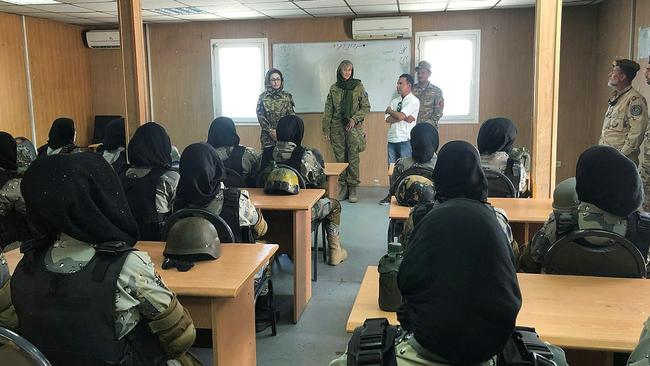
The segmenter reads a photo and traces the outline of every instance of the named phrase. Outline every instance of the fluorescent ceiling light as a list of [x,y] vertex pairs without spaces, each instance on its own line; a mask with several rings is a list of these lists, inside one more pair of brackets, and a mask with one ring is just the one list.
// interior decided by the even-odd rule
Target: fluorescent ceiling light
[[208,13],[203,10],[195,7],[181,7],[177,8],[168,8],[154,9],[150,9],[150,11],[160,14],[165,15],[177,16],[180,15],[188,15],[203,14]]
[[2,0],[5,2],[14,4],[19,5],[45,5],[60,4],[60,2],[59,1],[51,0]]

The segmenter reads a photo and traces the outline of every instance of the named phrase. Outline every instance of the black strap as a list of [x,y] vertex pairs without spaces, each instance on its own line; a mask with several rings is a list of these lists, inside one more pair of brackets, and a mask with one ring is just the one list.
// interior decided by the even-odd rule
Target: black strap
[[395,354],[395,340],[397,333],[397,328],[389,325],[387,318],[372,318],[366,320],[362,326],[355,329],[353,336],[350,341],[348,347],[348,366],[356,366],[360,365],[373,366],[397,366]]
[[558,235],[562,235],[578,229],[578,215],[577,210],[566,211],[558,210],[554,210],[553,213],[555,219],[556,227],[556,231]]
[[243,173],[243,165],[242,167],[243,156],[246,150],[245,146],[238,145],[233,148],[229,157],[223,161],[225,167],[233,170],[242,176]]
[[230,228],[233,233],[235,237],[235,242],[241,242],[243,238],[241,228],[239,222],[239,204],[240,190],[235,188],[228,188],[223,191],[224,197],[223,205],[222,210],[219,216],[224,219]]
[[511,336],[508,340],[502,352],[498,357],[498,366],[537,366],[539,365],[546,366],[556,365],[552,360],[553,355],[548,345],[541,340],[537,334],[534,328],[517,326]]

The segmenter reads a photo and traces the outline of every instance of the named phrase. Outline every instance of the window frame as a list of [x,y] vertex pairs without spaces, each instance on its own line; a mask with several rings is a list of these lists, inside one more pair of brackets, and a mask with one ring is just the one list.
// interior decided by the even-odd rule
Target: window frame
[[[467,29],[469,30],[437,31],[416,32],[415,37],[415,66],[420,61],[421,47],[423,48],[427,41],[440,37],[439,39],[467,39],[471,41],[473,45],[473,62],[472,89],[470,92],[470,112],[466,115],[457,115],[449,116],[444,113],[439,123],[444,124],[479,124],[479,118],[480,80],[480,61],[481,39],[481,29]],[[445,91],[443,89],[443,96]]]
[[[245,46],[254,45],[262,49],[262,53],[263,61],[261,73],[263,78],[269,68],[269,47],[268,38],[240,38],[236,39],[210,39],[211,55],[212,83],[213,107],[214,118],[223,115],[222,112],[221,98],[222,94],[219,72],[219,59],[218,54],[219,48],[225,45],[230,46],[234,45],[241,46]],[[237,117],[233,118],[236,125],[258,125],[258,120],[255,112],[253,117]],[[260,93],[264,92],[264,82],[262,81]]]

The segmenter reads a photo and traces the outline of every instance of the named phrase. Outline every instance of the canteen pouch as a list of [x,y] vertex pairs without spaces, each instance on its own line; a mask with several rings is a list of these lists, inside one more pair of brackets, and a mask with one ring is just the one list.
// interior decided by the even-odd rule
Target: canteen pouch
[[550,349],[538,336],[534,328],[524,327],[517,326],[505,346],[498,358],[498,366],[556,366],[556,363],[552,361],[553,355]]
[[389,252],[380,259],[378,268],[379,276],[379,294],[378,303],[381,310],[395,312],[402,303],[402,297],[397,284],[397,279],[399,268],[403,258],[400,244],[398,243],[390,243]]
[[375,366],[397,366],[395,350],[395,340],[398,334],[398,327],[389,325],[387,318],[372,318],[365,320],[363,326],[357,327],[354,332],[348,344],[347,359],[347,366],[358,366],[362,365]]

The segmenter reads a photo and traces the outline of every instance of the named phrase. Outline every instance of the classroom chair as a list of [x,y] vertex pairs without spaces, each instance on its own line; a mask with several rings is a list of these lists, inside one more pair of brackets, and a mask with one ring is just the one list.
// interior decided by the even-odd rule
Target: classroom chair
[[45,357],[33,344],[26,339],[10,330],[0,327],[0,360],[3,360],[2,364],[20,366],[20,365],[31,366],[51,366],[50,362]]
[[483,168],[488,184],[488,197],[511,198],[518,198],[519,193],[510,179],[504,174],[500,172],[487,168]]

